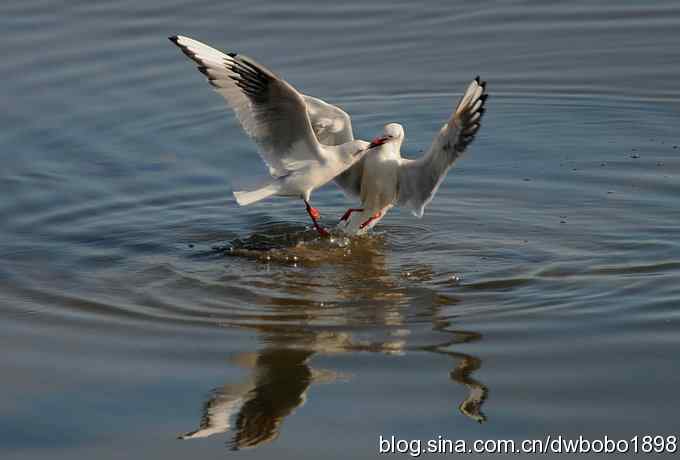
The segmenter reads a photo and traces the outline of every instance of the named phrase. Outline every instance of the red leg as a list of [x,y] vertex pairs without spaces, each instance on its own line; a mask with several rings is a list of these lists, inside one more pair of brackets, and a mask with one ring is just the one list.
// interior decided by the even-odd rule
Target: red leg
[[372,222],[372,221],[381,217],[381,211],[379,211],[374,214],[367,220],[360,225],[360,229],[362,229],[364,228]]
[[343,215],[340,219],[340,221],[345,221],[349,219],[350,215],[354,212],[362,212],[365,210],[362,208],[349,208]]
[[318,220],[320,216],[319,210],[313,207],[305,200],[306,209],[308,213],[312,220],[314,226],[320,236],[324,237],[330,235],[328,231],[319,225]]

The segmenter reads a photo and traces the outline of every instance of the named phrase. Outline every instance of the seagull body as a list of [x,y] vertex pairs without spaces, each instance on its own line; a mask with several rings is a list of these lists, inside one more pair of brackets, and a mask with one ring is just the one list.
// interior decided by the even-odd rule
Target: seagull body
[[[385,142],[380,144],[376,142],[371,149],[370,154],[363,163],[359,193],[362,208],[354,210],[358,212],[352,216],[351,212],[343,222],[348,222],[344,229],[347,233],[356,233],[369,230],[381,219],[394,204],[398,197],[398,188],[399,172],[402,160],[399,149],[401,143],[393,142]],[[396,136],[400,132],[404,133],[399,124],[386,125],[385,132],[389,132]]]
[[254,140],[273,180],[263,187],[250,191],[235,191],[234,195],[239,205],[252,204],[273,195],[294,196],[302,198],[316,228],[322,236],[328,233],[318,224],[319,212],[309,204],[312,191],[328,182],[348,168],[364,154],[369,143],[351,138],[348,142],[325,146],[317,138],[315,129],[333,131],[333,126],[326,123],[323,117],[316,119],[313,127],[307,104],[322,106],[324,102],[303,95],[288,83],[263,66],[243,55],[233,53],[225,54],[196,40],[182,36],[174,36],[169,39],[178,46],[186,55],[197,63],[200,70],[233,110],[244,131]]
[[374,139],[370,145],[368,153],[358,162],[335,180],[350,196],[357,196],[361,201],[361,208],[350,208],[341,219],[337,227],[349,234],[359,234],[364,233],[374,226],[395,205],[410,208],[415,217],[422,217],[425,207],[429,204],[453,163],[465,150],[472,141],[480,126],[480,121],[485,109],[484,104],[487,98],[485,91],[486,84],[477,77],[469,85],[449,120],[442,127],[426,153],[420,158],[414,160],[402,158],[400,151],[404,138],[404,128],[396,123],[386,124],[382,135]]

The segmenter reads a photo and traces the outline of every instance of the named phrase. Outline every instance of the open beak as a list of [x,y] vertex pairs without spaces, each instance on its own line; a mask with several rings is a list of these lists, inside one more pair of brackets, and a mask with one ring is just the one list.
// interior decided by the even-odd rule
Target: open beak
[[388,141],[388,137],[387,136],[379,137],[381,136],[374,138],[371,142],[368,148],[369,149],[370,149],[383,144]]

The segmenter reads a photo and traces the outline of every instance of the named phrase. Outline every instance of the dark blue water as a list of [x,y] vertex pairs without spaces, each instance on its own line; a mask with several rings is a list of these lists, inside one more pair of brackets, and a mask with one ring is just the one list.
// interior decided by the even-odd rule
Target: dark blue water
[[[378,435],[418,439],[525,439],[553,435],[628,438],[637,434],[677,434],[680,333],[680,134],[680,5],[673,1],[611,2],[352,2],[328,6],[308,1],[163,2],[7,1],[0,5],[0,28],[4,52],[0,65],[0,309],[0,408],[0,454],[3,459],[216,458],[237,447],[254,458],[370,458],[377,455]],[[357,136],[369,140],[389,121],[406,126],[405,152],[412,157],[427,148],[469,79],[478,74],[489,82],[488,110],[476,141],[454,167],[421,220],[396,209],[381,221],[369,239],[318,241],[298,200],[274,199],[242,209],[234,203],[231,183],[265,173],[252,142],[241,132],[229,110],[167,37],[178,33],[255,57],[306,93],[340,105],[351,114]],[[332,224],[351,203],[331,184],[313,195],[325,223]],[[198,430],[199,439],[175,439]]]

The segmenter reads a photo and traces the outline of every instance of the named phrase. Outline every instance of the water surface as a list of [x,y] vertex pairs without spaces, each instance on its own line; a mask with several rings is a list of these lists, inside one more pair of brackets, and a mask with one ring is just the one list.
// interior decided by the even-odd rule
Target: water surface
[[[680,110],[680,6],[675,2],[476,2],[347,2],[325,8],[314,2],[109,2],[4,1],[0,7],[0,21],[5,53],[0,65],[0,126],[0,299],[1,387],[0,454],[7,459],[211,458],[249,447],[252,458],[369,458],[376,455],[379,434],[404,438],[523,439],[554,435],[627,438],[637,434],[677,434],[678,353],[680,342],[680,167],[678,125]],[[270,66],[306,93],[340,105],[351,114],[358,137],[371,139],[386,122],[398,121],[406,127],[405,152],[411,157],[426,149],[469,79],[479,74],[489,82],[489,106],[478,138],[447,178],[421,220],[395,209],[365,238],[320,241],[311,230],[301,202],[281,198],[240,209],[231,196],[232,182],[262,176],[265,168],[224,104],[166,36],[188,34],[223,49],[243,52]],[[330,226],[351,203],[332,184],[314,194],[324,222]]]

